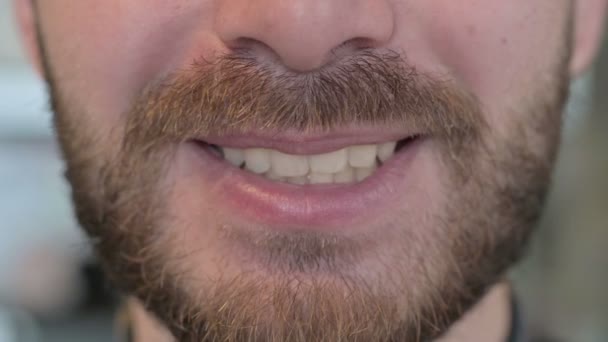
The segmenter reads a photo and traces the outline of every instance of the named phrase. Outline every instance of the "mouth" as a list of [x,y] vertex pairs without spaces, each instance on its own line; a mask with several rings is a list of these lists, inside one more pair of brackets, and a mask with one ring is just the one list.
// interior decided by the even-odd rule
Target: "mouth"
[[396,200],[397,190],[408,180],[407,171],[417,151],[428,136],[415,133],[392,132],[388,131],[352,131],[327,135],[307,136],[293,132],[269,135],[254,134],[210,137],[189,140],[187,144],[196,151],[202,166],[200,170],[206,177],[206,182],[212,184],[218,196],[235,216],[279,229],[316,229],[323,225],[323,230],[341,228],[350,221],[360,221],[374,216],[374,208],[388,207],[390,201]]

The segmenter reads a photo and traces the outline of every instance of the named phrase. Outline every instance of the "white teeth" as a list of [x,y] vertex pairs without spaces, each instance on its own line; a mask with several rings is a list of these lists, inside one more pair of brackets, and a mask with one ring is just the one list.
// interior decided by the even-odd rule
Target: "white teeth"
[[358,168],[355,170],[356,176],[357,181],[361,181],[365,179],[371,175],[376,169],[375,165],[374,167],[364,168]]
[[378,147],[378,157],[380,161],[384,162],[390,158],[394,154],[396,145],[396,142],[387,142],[389,143],[380,144]]
[[270,155],[270,151],[266,149],[258,148],[245,149],[245,158],[246,168],[251,171],[259,174],[267,172],[271,168]]
[[358,146],[353,146],[348,148],[348,159],[349,163],[352,167],[359,168],[367,168],[372,166],[376,164],[377,146],[375,145],[362,145]]
[[315,155],[309,157],[310,168],[312,172],[321,173],[334,173],[338,172],[343,169],[346,165],[347,161],[347,151],[348,150],[344,149],[339,150],[327,153]]
[[222,148],[224,158],[231,164],[238,167],[244,166],[246,170],[262,175],[268,179],[279,182],[285,182],[298,185],[311,184],[347,183],[361,181],[370,176],[378,167],[378,161],[383,162],[392,157],[396,146],[396,142],[388,142],[376,145],[368,145],[352,146],[335,151],[316,155],[293,155],[273,150],[262,148],[237,149],[233,148]]
[[301,185],[308,184],[308,180],[306,176],[300,176],[298,177],[291,177],[286,179],[287,182],[292,184]]
[[306,156],[289,155],[278,151],[272,151],[270,154],[271,167],[273,172],[281,176],[288,177],[292,177],[305,176],[309,171],[309,166],[308,161]]
[[264,174],[265,177],[271,180],[280,181],[285,181],[285,177],[283,177],[273,172],[272,169],[270,170]]
[[346,166],[344,169],[334,175],[334,182],[337,183],[350,183],[355,181],[355,170],[349,166]]
[[312,173],[308,176],[309,180],[309,184],[326,184],[333,183],[333,180],[334,176],[330,173]]
[[225,159],[233,165],[239,167],[242,165],[245,160],[245,154],[243,150],[237,149],[228,148],[224,148],[223,150],[224,156]]

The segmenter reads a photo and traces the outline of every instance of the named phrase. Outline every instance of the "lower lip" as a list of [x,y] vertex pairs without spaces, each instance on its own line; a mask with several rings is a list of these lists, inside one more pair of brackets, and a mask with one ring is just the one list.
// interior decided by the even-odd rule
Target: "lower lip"
[[337,231],[343,230],[354,222],[361,223],[382,215],[407,187],[410,170],[414,163],[417,154],[429,139],[425,138],[418,138],[404,146],[370,176],[361,182],[341,184],[297,185],[272,181],[261,176],[235,167],[194,141],[186,142],[186,147],[193,152],[197,163],[196,167],[216,196],[218,200],[217,204],[227,208],[231,214],[246,221],[264,225],[270,229],[283,230],[306,230]]

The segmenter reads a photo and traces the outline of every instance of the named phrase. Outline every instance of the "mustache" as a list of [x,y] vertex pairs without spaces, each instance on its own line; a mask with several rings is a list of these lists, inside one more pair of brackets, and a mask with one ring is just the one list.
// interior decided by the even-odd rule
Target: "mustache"
[[143,144],[178,142],[193,138],[258,130],[277,132],[288,130],[306,132],[329,132],[333,129],[345,126],[399,126],[411,132],[461,138],[475,134],[483,120],[476,98],[448,78],[443,79],[420,71],[395,51],[380,51],[368,49],[360,51],[324,68],[304,73],[297,73],[266,62],[259,61],[255,56],[242,52],[223,55],[212,61],[197,61],[190,66],[148,86],[142,93],[128,116],[126,137],[128,143]]

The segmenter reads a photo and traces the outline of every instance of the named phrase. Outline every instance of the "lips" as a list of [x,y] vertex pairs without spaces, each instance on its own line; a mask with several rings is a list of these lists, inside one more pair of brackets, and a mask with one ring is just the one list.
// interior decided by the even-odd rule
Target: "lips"
[[399,195],[393,189],[400,188],[408,179],[407,174],[416,154],[428,137],[414,134],[396,138],[399,133],[386,131],[369,132],[365,135],[341,133],[315,136],[290,135],[294,138],[284,135],[238,135],[189,140],[186,144],[197,160],[197,168],[205,181],[218,191],[218,203],[232,215],[246,221],[252,221],[277,230],[293,229],[302,230],[343,230],[350,222],[371,219]]

